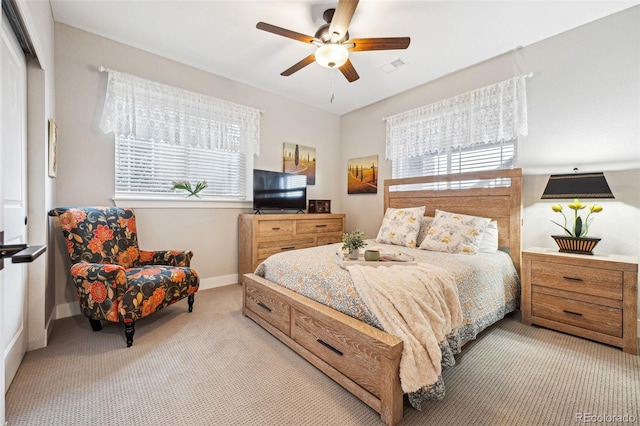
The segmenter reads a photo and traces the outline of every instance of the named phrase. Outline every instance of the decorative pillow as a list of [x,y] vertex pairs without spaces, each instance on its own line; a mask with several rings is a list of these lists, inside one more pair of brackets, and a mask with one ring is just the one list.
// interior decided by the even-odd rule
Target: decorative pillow
[[420,219],[420,226],[416,242],[416,245],[419,246],[423,242],[425,237],[426,237],[427,233],[433,222],[434,218],[435,217],[427,216],[422,216]]
[[399,209],[395,208],[387,208],[375,242],[392,244],[415,248],[420,225],[420,218],[424,216],[425,206],[420,207]]
[[419,248],[421,249],[451,253],[478,254],[480,243],[487,227],[491,221],[491,219],[436,210],[435,218],[424,240]]
[[479,249],[479,252],[484,253],[495,253],[498,249],[498,228],[497,221],[492,220],[486,228],[481,241]]

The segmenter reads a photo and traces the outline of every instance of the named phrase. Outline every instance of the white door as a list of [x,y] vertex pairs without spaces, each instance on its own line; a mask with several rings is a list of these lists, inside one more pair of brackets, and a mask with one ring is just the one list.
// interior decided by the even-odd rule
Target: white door
[[[3,13],[2,20],[2,37],[0,61],[0,96],[1,100],[0,113],[0,153],[2,169],[0,175],[0,231],[4,231],[4,245],[26,243],[26,70],[26,59]],[[22,264],[13,264],[10,259],[4,259],[4,268],[0,273],[0,333],[4,358],[2,377],[5,393],[15,375],[27,348],[27,329],[26,325],[27,291],[26,267]],[[4,398],[2,397],[1,420],[4,424]]]

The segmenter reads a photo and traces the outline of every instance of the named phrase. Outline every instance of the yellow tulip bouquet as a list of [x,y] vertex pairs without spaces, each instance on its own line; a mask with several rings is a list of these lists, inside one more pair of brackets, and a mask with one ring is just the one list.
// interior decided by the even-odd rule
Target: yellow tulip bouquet
[[574,202],[567,205],[569,209],[574,210],[573,232],[567,228],[567,218],[564,213],[562,206],[558,204],[551,207],[553,211],[561,213],[564,219],[564,226],[554,221],[551,222],[563,228],[567,236],[576,238],[585,237],[588,233],[589,226],[593,219],[590,216],[603,210],[602,205],[591,205],[589,208],[589,212],[584,221],[582,219],[578,214],[578,211],[587,208],[587,205],[580,203],[578,199],[574,199]]

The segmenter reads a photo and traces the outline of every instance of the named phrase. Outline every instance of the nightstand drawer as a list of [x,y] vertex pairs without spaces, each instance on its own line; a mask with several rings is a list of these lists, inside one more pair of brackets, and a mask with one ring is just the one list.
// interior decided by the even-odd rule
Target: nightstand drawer
[[622,337],[622,310],[602,305],[540,293],[533,291],[531,295],[532,309],[531,313],[533,317],[540,317],[581,328],[598,332],[617,337]]
[[558,264],[547,262],[531,261],[531,285],[536,285],[596,296],[609,298],[618,300],[622,300],[623,296],[622,292],[623,284],[623,273],[620,271],[563,264]]

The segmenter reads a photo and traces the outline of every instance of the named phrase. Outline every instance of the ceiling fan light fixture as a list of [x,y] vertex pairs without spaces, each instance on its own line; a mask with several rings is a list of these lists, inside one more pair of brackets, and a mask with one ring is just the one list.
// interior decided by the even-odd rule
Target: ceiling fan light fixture
[[316,62],[320,65],[327,68],[338,68],[345,64],[349,57],[349,52],[345,46],[338,44],[329,43],[321,46],[316,50],[315,55]]

